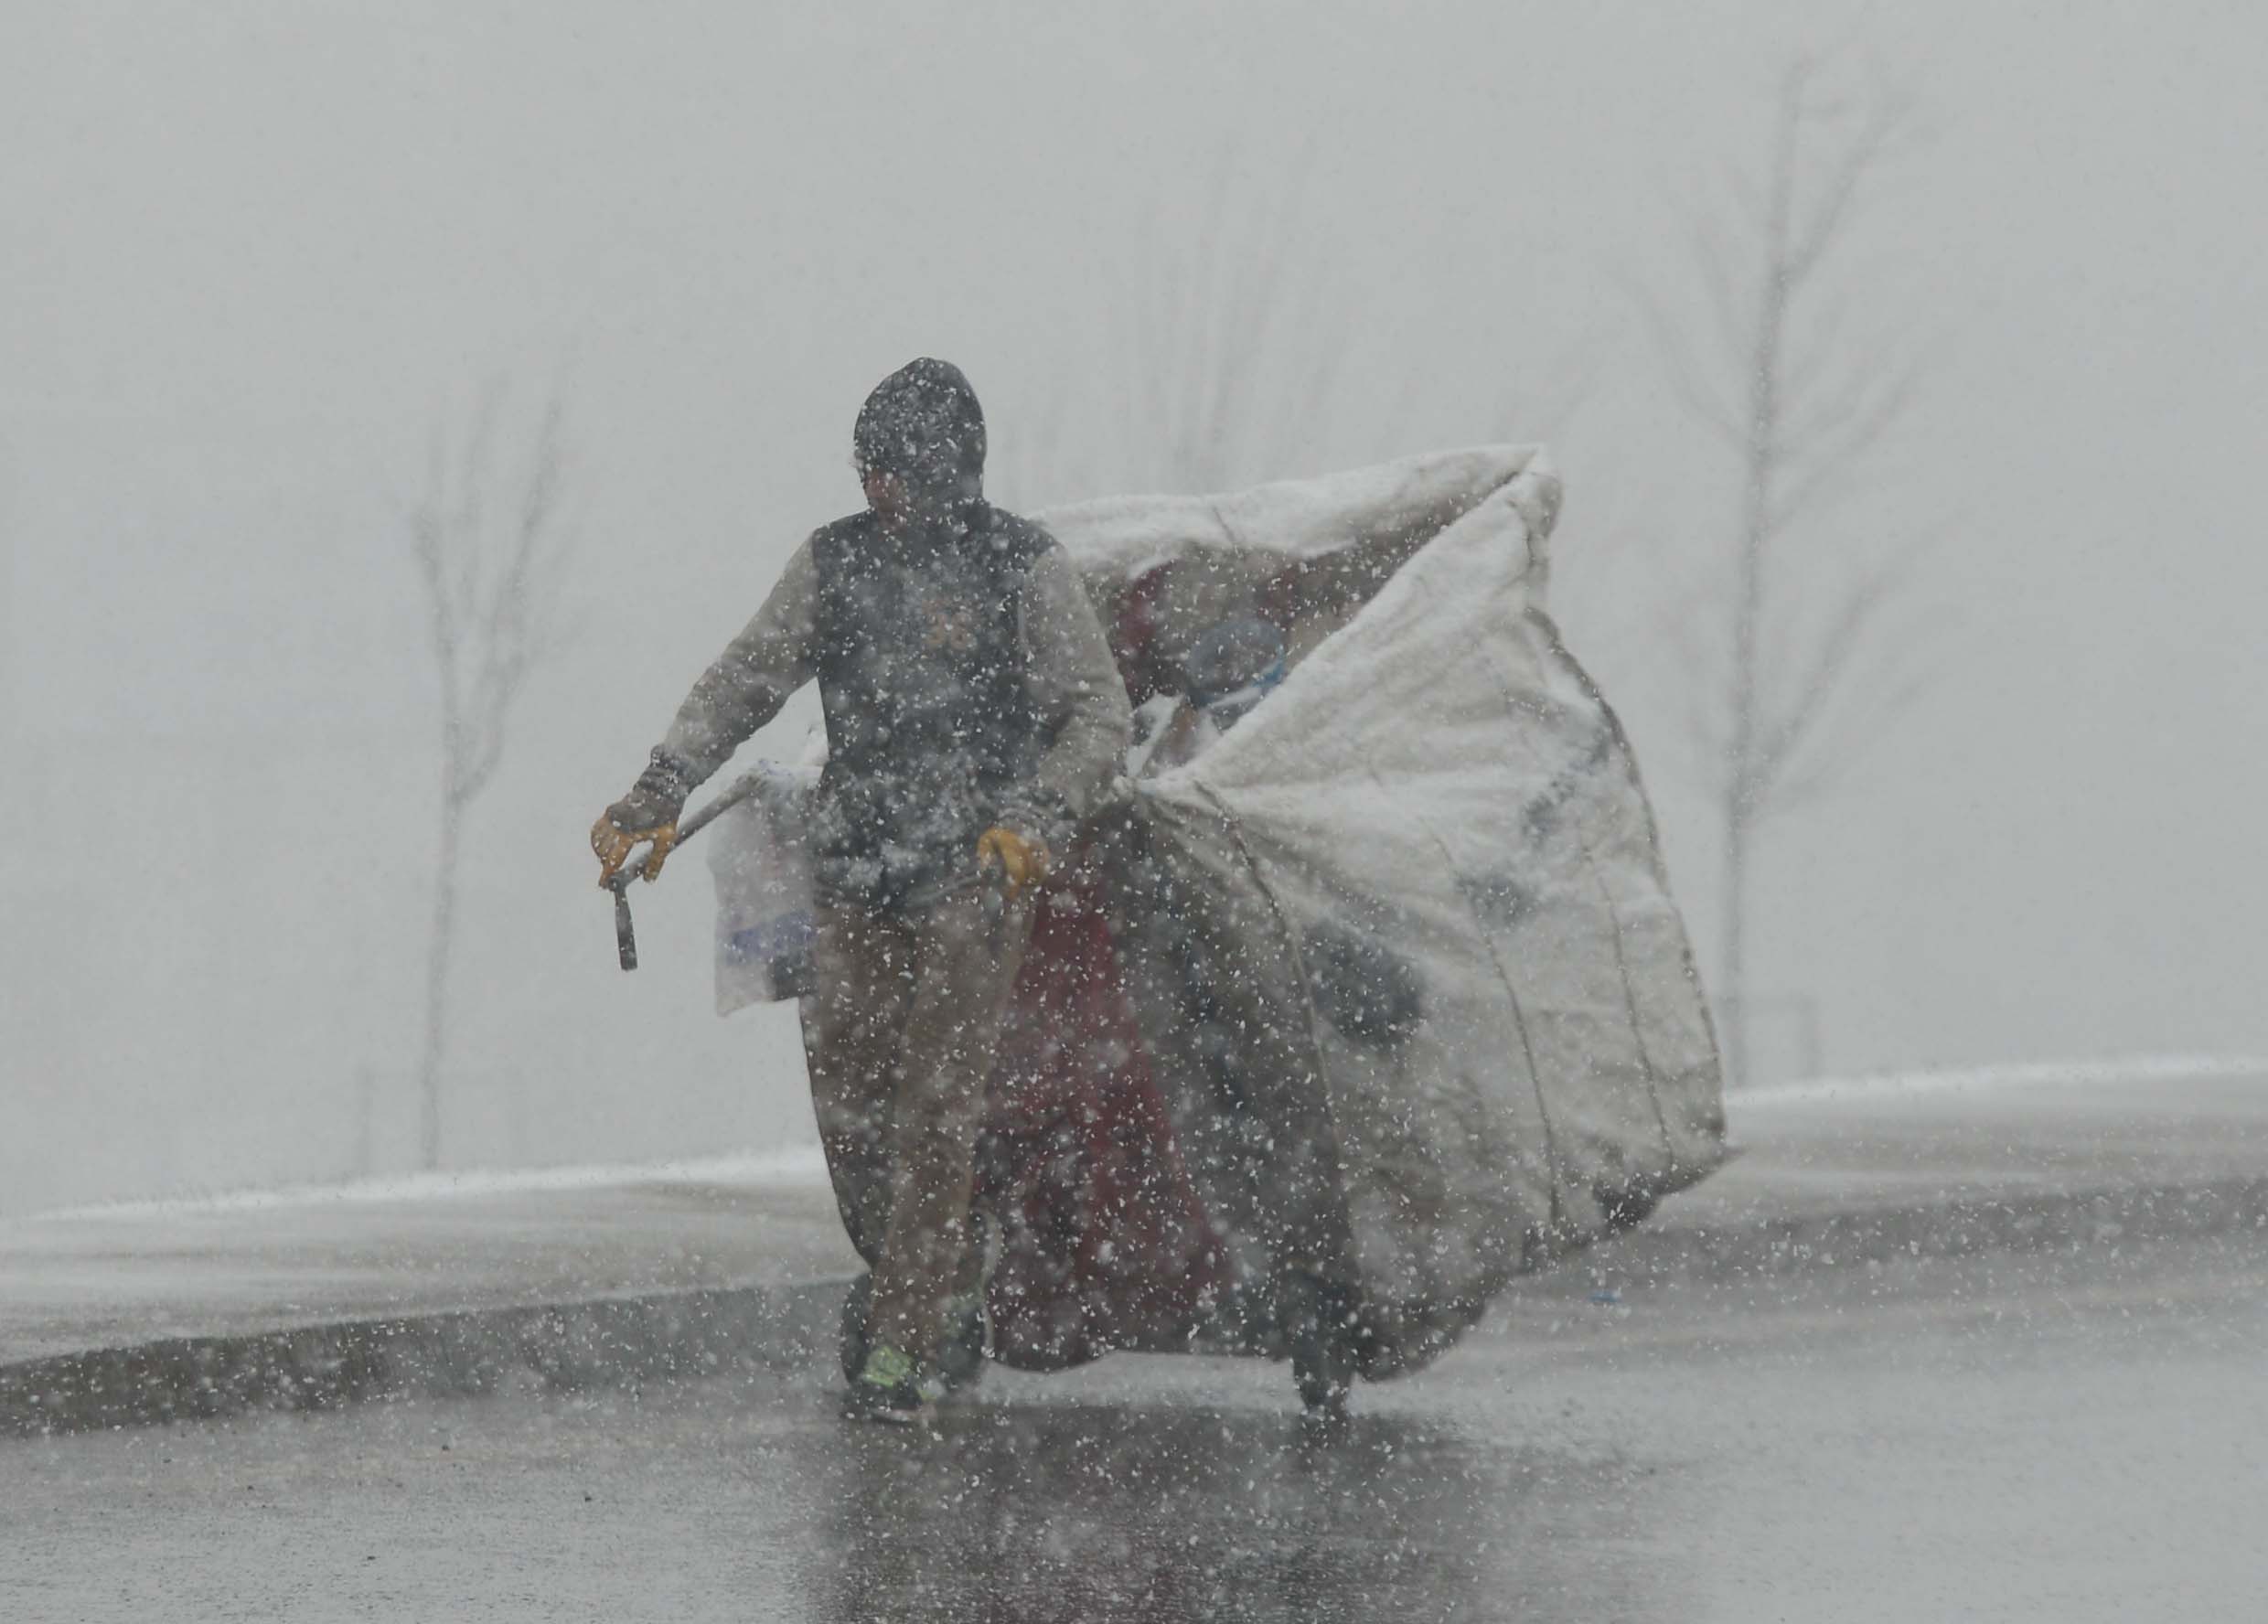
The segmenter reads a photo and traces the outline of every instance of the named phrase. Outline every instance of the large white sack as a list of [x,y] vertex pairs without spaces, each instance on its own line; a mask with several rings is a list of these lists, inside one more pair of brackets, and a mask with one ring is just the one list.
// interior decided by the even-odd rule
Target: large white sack
[[[1265,701],[1196,759],[1135,786],[1148,844],[1174,883],[1128,938],[1150,1032],[1173,1063],[1162,1068],[1213,1204],[1271,1251],[1351,1251],[1382,1373],[1429,1358],[1511,1275],[1636,1217],[1723,1159],[1721,1090],[1715,1041],[1635,765],[1613,713],[1564,646],[1543,603],[1558,481],[1533,448],[1492,447],[1436,455],[1218,498],[1121,499],[1045,514],[1107,613],[1138,577],[1163,567],[1258,582],[1337,557],[1370,557],[1383,582],[1364,603],[1320,608],[1306,654]],[[1208,1117],[1225,1088],[1269,1118],[1271,1142],[1253,1153]],[[1191,955],[1222,995],[1190,993]]]

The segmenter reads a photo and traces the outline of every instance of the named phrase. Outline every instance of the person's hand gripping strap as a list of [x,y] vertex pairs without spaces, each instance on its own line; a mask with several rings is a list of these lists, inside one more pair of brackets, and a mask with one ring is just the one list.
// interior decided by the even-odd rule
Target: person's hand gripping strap
[[1007,902],[1015,903],[1025,889],[1043,878],[1052,868],[1052,856],[1044,840],[1023,835],[1006,826],[997,825],[986,830],[978,841],[977,853],[979,869],[989,873],[998,870]]
[[608,807],[591,828],[591,846],[601,866],[599,886],[608,889],[637,845],[651,845],[642,868],[642,875],[649,883],[657,880],[677,839],[679,822],[690,787],[679,764],[658,752],[629,794]]

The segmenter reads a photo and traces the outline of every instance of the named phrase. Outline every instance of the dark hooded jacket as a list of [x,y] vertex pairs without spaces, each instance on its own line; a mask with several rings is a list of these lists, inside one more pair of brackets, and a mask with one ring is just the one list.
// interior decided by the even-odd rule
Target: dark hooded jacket
[[900,475],[911,495],[912,521],[894,533],[864,510],[821,528],[799,550],[763,609],[690,692],[655,760],[690,786],[711,773],[806,680],[818,679],[830,743],[815,830],[819,883],[834,896],[882,908],[916,907],[976,877],[974,849],[982,830],[998,822],[1060,847],[1118,773],[1131,726],[1127,700],[1101,628],[1062,549],[1041,529],[983,500],[984,422],[975,394],[957,368],[925,358],[890,376],[869,396],[853,433],[859,465]]

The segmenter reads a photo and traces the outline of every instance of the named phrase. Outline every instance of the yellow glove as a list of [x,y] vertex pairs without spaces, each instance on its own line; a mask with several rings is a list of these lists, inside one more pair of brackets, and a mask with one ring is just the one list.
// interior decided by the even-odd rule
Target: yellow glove
[[688,796],[699,778],[683,761],[657,747],[629,793],[609,807],[591,828],[591,846],[601,865],[600,888],[608,889],[637,844],[649,841],[652,848],[643,865],[643,876],[649,883],[657,880],[678,836],[678,825]]
[[997,869],[1001,872],[1007,900],[1016,901],[1023,890],[1045,876],[1052,867],[1052,856],[1043,840],[1025,836],[1003,826],[993,826],[979,838],[976,850],[980,870],[988,871]]
[[[649,883],[657,880],[677,837],[676,819],[647,827],[626,827],[619,816],[624,805],[618,802],[597,820],[591,829],[591,846],[601,865],[600,886],[606,889],[639,843],[650,842],[651,849],[643,865],[643,876]],[[633,825],[645,820],[632,818]]]

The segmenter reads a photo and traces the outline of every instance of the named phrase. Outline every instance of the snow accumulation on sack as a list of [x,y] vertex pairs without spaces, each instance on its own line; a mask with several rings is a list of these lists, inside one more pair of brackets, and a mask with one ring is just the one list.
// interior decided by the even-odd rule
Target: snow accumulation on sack
[[1650,807],[1618,721],[1561,641],[1543,602],[1559,482],[1537,449],[1499,446],[1429,454],[1336,475],[1207,498],[1111,498],[1040,515],[1080,566],[1139,702],[1224,621],[1256,614],[1283,633],[1282,668],[1262,700],[1185,760],[1145,772],[1118,839],[1133,855],[1109,861],[1134,1000],[1193,1175],[1212,1213],[1255,1266],[1262,1254],[1312,1257],[1322,1273],[1350,1272],[1370,1335],[1364,1373],[1388,1375],[1445,1347],[1512,1275],[1645,1213],[1719,1165],[1725,1152],[1718,1055],[1682,922],[1667,888]]

